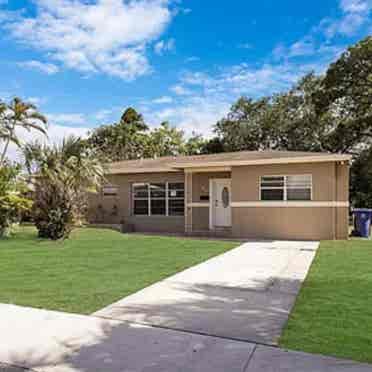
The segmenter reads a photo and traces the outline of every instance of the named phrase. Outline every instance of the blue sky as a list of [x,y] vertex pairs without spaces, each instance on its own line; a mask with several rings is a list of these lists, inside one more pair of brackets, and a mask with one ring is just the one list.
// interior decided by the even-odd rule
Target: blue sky
[[116,0],[0,0],[0,73],[1,77],[0,98],[6,100],[16,95],[35,102],[49,118],[51,138],[56,140],[69,133],[83,135],[90,128],[115,121],[126,106],[132,106],[143,113],[148,123],[153,127],[166,119],[189,134],[193,131],[208,135],[213,124],[227,112],[231,104],[241,95],[257,97],[288,88],[303,74],[312,70],[320,72],[349,45],[372,33],[372,0],[255,1],[239,0],[224,1],[198,0],[142,0],[138,1]]

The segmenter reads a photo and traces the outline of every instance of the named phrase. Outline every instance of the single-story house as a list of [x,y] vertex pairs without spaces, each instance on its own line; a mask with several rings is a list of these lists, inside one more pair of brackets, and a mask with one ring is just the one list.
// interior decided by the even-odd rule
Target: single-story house
[[102,224],[121,224],[129,230],[140,232],[184,233],[192,235],[219,235],[237,238],[266,239],[348,239],[349,187],[349,164],[351,156],[343,154],[277,151],[246,151],[207,155],[167,157],[116,162],[111,164],[107,173],[108,184],[103,188],[102,193],[91,195],[88,217],[90,222]]

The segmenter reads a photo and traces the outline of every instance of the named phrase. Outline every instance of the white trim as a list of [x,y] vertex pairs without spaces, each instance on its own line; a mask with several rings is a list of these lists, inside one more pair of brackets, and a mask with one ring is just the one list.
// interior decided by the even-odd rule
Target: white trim
[[143,168],[139,167],[135,169],[109,169],[105,174],[111,175],[128,174],[132,174],[153,173],[179,173],[183,171],[175,168],[155,168],[157,167],[151,168]]
[[346,201],[299,201],[301,202],[293,201],[241,201],[239,202],[232,202],[231,207],[272,207],[287,207],[285,208],[292,207],[349,207],[350,203]]
[[214,181],[211,177],[209,180],[209,229],[212,230],[213,230],[213,201],[214,197],[213,192],[213,185]]
[[208,208],[210,207],[210,203],[208,202],[194,202],[187,204],[187,207],[208,207]]
[[[190,188],[191,188],[190,192],[191,192],[190,194],[191,202],[193,202],[193,176],[194,175],[190,174]],[[190,226],[190,232],[194,231],[193,230],[193,212],[191,208]],[[186,201],[187,203],[187,200]]]
[[188,212],[189,214],[188,207],[188,176],[185,172],[184,177],[184,196],[185,202],[184,221],[184,228],[186,234],[188,231]]
[[169,216],[169,199],[168,186],[168,182],[166,182],[165,189],[166,195],[165,193],[166,205],[166,214],[164,215]]
[[306,163],[321,162],[346,161],[350,161],[352,157],[351,155],[341,154],[326,154],[324,155],[304,156],[300,156],[277,158],[259,159],[251,160],[224,160],[226,161],[200,162],[199,165],[197,159],[192,163],[170,163],[169,165],[170,167],[179,168],[216,167],[225,166],[251,165],[274,164]]
[[[231,167],[229,166],[221,166],[219,167],[200,167],[189,169],[186,168],[184,171],[186,172],[184,173],[197,173],[216,172],[229,172],[231,171]],[[182,165],[181,168],[183,167]]]

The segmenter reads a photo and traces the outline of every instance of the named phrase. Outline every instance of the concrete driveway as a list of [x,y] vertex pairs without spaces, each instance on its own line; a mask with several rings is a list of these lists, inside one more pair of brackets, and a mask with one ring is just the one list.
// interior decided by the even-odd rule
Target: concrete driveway
[[253,241],[246,243],[235,249],[175,275],[123,299],[95,313],[95,316],[141,324],[145,324],[200,334],[271,345],[276,345],[287,320],[302,282],[306,276],[319,244],[318,242]]

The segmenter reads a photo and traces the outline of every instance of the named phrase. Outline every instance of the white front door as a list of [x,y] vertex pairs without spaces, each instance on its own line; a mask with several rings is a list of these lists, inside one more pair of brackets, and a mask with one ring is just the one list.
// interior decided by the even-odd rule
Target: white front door
[[231,179],[213,179],[211,183],[212,190],[211,195],[212,196],[211,201],[212,212],[211,215],[211,228],[218,227],[227,227],[231,226]]

